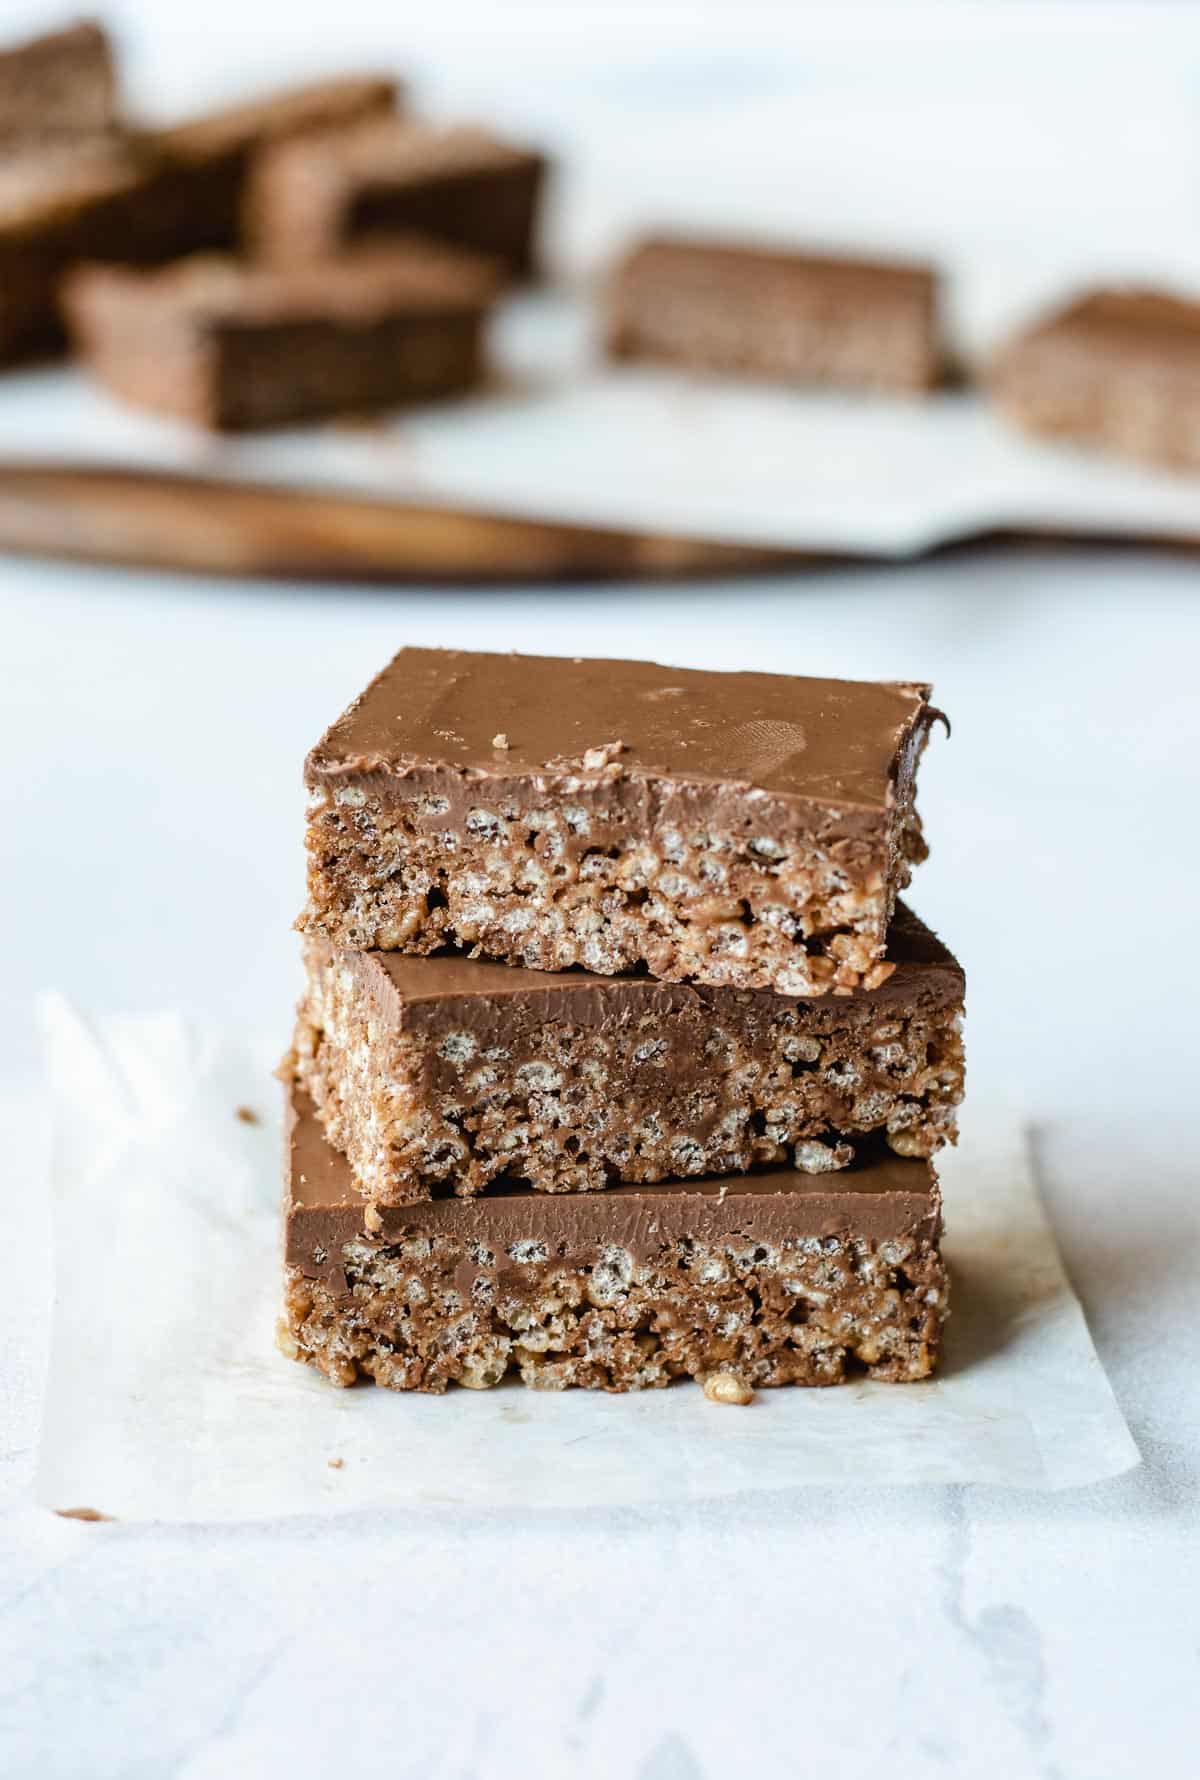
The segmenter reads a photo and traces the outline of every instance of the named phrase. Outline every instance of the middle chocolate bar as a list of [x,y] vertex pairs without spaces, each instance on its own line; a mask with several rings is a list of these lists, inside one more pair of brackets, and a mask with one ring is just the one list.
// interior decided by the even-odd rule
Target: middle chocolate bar
[[963,972],[952,956],[909,910],[899,904],[888,938],[894,972],[874,990],[800,1000],[775,994],[568,973],[548,974],[449,954],[430,958],[338,948],[316,935],[306,940],[307,987],[290,1066],[315,1105],[330,1142],[348,1158],[356,1185],[371,1202],[406,1203],[449,1192],[470,1197],[500,1178],[550,1193],[736,1172],[783,1163],[813,1173],[841,1168],[865,1150],[886,1147],[903,1156],[927,1158],[956,1136],[955,1111],[963,1089]]

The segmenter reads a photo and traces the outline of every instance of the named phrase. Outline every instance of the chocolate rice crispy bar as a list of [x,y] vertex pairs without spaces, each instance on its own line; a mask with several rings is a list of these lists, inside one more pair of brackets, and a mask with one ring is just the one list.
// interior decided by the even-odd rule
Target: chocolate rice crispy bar
[[792,1384],[828,1386],[856,1376],[899,1382],[926,1378],[938,1364],[948,1285],[940,1254],[941,1196],[931,1165],[893,1156],[831,1177],[779,1171],[688,1186],[620,1186],[600,1195],[494,1192],[472,1202],[450,1197],[397,1207],[365,1207],[341,1155],[329,1145],[305,1096],[293,1093],[286,1157],[284,1307],[277,1334],[280,1349],[342,1387],[363,1379],[398,1390],[443,1392],[450,1383],[486,1389],[511,1374],[535,1389],[587,1387],[619,1392],[663,1385],[686,1375],[704,1380],[718,1400],[741,1401],[752,1388]]
[[347,1156],[358,1192],[372,1202],[398,1204],[446,1193],[476,1195],[499,1181],[559,1193],[784,1165],[811,1173],[832,1171],[886,1147],[899,1155],[927,1158],[956,1136],[955,1110],[963,1092],[963,972],[941,943],[901,903],[888,938],[894,973],[876,989],[805,1001],[774,994],[572,973],[544,974],[453,954],[433,957],[339,949],[315,935],[306,940],[307,984],[287,1069],[310,1097],[328,1139]]
[[801,996],[876,987],[891,974],[885,939],[895,900],[924,851],[914,800],[917,763],[936,716],[925,685],[805,679],[772,674],[700,672],[637,662],[567,660],[408,648],[400,653],[314,748],[307,759],[309,898],[299,925],[339,946],[429,954],[451,945],[541,971],[579,966],[604,975],[645,969],[660,979]]

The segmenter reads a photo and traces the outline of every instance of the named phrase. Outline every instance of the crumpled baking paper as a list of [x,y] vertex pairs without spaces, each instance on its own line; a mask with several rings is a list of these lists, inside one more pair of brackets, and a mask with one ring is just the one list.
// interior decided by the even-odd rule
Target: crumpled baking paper
[[88,1508],[123,1520],[222,1521],[423,1504],[583,1507],[691,1500],[819,1483],[978,1483],[1056,1490],[1114,1475],[1137,1464],[1138,1454],[1101,1368],[1033,1184],[1019,1121],[976,1103],[959,1149],[942,1162],[953,1307],[945,1369],[938,1379],[910,1387],[860,1382],[834,1389],[763,1391],[747,1409],[710,1405],[693,1383],[622,1397],[589,1392],[535,1393],[515,1385],[430,1398],[363,1387],[341,1391],[278,1353],[272,1340],[279,1290],[280,1089],[270,1076],[270,1055],[221,1030],[193,1028],[176,1015],[86,1021],[56,994],[39,1005],[55,1113],[52,1173],[56,1239],[56,1301],[36,1495],[47,1508]]

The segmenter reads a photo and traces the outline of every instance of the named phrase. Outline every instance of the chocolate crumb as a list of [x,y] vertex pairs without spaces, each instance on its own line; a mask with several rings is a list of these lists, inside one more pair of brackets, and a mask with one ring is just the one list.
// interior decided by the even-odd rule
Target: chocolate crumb
[[113,1522],[116,1518],[93,1508],[84,1506],[55,1510],[56,1516],[87,1522]]
[[703,1388],[705,1399],[719,1404],[745,1406],[752,1401],[754,1393],[751,1387],[735,1373],[727,1371],[710,1374],[704,1381]]
[[330,425],[333,430],[358,434],[386,434],[391,430],[386,418],[370,411],[352,409],[330,416]]
[[611,764],[625,748],[625,743],[618,739],[586,750],[582,758],[584,770],[597,771]]
[[256,1125],[261,1122],[259,1113],[248,1105],[239,1105],[235,1110],[235,1116],[240,1122],[251,1125]]
[[343,1469],[345,1461],[342,1457],[331,1457],[327,1462],[328,1468],[338,1470]]

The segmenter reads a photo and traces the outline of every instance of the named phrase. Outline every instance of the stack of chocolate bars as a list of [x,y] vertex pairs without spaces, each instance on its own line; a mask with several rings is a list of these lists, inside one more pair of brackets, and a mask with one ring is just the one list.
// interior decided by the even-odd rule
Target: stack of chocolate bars
[[483,331],[504,286],[533,274],[544,156],[472,125],[443,126],[410,115],[397,82],[386,73],[344,74],[262,95],[164,128],[142,128],[127,114],[112,46],[102,28],[88,21],[0,52],[0,367],[71,347],[109,389],[125,400],[221,431],[280,425],[454,395],[479,383],[486,373]]
[[935,1152],[953,1137],[963,1080],[961,968],[897,897],[924,848],[914,802],[916,767],[936,717],[927,687],[672,669],[641,662],[564,660],[404,649],[330,729],[307,759],[309,898],[303,919],[307,984],[288,1065],[283,1350],[344,1386],[361,1377],[398,1389],[493,1386],[511,1371],[531,1387],[633,1389],[695,1376],[715,1401],[746,1402],[757,1386],[925,1378],[936,1366],[947,1302]]

